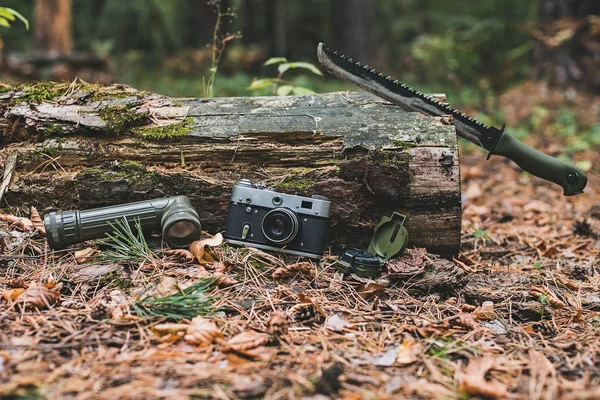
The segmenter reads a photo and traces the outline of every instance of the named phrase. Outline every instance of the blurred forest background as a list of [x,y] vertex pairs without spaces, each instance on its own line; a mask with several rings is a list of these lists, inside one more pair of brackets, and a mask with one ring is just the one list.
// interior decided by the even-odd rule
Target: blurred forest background
[[[71,80],[77,76],[89,82],[118,82],[172,96],[201,97],[207,95],[207,79],[214,76],[214,96],[242,96],[273,93],[269,87],[248,90],[255,78],[278,78],[277,65],[264,65],[272,56],[316,64],[316,44],[322,40],[352,57],[425,91],[448,93],[450,103],[463,106],[487,122],[496,123],[506,121],[518,136],[533,131],[566,137],[567,148],[577,152],[600,144],[600,128],[597,95],[600,91],[600,0],[482,0],[475,2],[446,0],[167,0],[2,0],[0,6],[14,8],[30,21],[30,30],[15,21],[10,29],[0,28],[2,40],[0,80],[11,83],[32,80]],[[293,86],[320,92],[357,89],[331,77],[317,75],[305,67],[287,70],[284,78]]]

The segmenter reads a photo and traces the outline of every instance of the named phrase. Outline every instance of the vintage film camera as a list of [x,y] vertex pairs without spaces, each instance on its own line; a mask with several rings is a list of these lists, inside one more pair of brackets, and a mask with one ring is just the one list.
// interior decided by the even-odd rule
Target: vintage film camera
[[228,242],[233,244],[244,245],[318,259],[322,257],[325,249],[332,203],[324,196],[314,195],[311,198],[279,193],[269,188],[253,184],[251,180],[243,179],[234,185],[230,202],[224,237]]
[[84,241],[104,237],[107,233],[114,232],[114,224],[119,222],[126,218],[130,226],[134,226],[134,222],[139,221],[143,233],[161,232],[165,241],[172,247],[183,248],[201,237],[202,227],[197,213],[193,208],[189,199],[185,196],[176,196],[86,210],[74,210],[51,212],[44,217],[44,221],[49,247],[53,249],[61,249]]

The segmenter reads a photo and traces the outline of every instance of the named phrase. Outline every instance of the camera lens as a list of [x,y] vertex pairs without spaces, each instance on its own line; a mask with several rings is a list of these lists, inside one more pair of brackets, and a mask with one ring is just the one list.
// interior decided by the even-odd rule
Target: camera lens
[[299,225],[296,215],[288,209],[282,208],[277,208],[267,213],[263,219],[262,224],[262,231],[266,238],[275,243],[284,244],[293,240],[297,234]]

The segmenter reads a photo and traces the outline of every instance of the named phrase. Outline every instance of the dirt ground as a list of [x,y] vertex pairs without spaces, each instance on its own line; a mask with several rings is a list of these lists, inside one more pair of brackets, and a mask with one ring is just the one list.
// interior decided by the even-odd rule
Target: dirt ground
[[[461,154],[463,205],[462,250],[452,262],[412,248],[389,268],[396,272],[376,281],[354,277],[344,277],[333,267],[334,257],[326,257],[320,266],[247,248],[227,248],[217,237],[195,249],[195,254],[162,252],[158,248],[142,262],[99,263],[96,253],[65,252],[52,256],[41,235],[21,221],[3,222],[0,271],[0,398],[78,398],[145,399],[149,398],[388,399],[461,399],[466,398],[551,399],[599,399],[600,393],[600,158],[598,149],[577,153],[575,159],[592,161],[586,194],[563,198],[561,188],[522,172],[512,163],[497,156],[486,162],[484,152],[476,150]],[[142,299],[177,293],[208,277],[217,285],[209,290],[216,313],[191,320],[144,319],[136,309]],[[557,150],[541,139],[536,143],[551,152]]]

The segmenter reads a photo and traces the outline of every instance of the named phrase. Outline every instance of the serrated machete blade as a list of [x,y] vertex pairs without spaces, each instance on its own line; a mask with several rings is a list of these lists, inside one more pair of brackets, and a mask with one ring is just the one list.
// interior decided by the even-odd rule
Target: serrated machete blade
[[317,53],[319,62],[329,73],[393,103],[409,111],[415,111],[434,116],[442,116],[451,115],[458,135],[493,153],[504,130],[504,126],[500,129],[486,125],[420,92],[407,85],[353,60],[319,42]]

